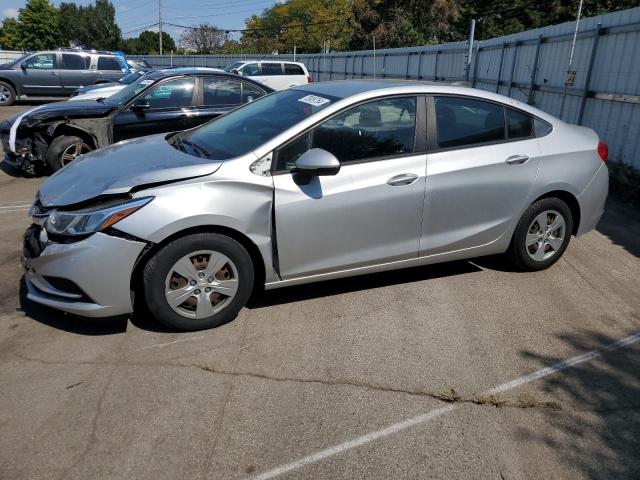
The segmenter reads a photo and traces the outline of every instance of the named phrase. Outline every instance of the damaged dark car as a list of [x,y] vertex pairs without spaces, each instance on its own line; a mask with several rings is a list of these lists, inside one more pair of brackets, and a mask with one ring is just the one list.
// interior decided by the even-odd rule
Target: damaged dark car
[[57,102],[36,107],[0,123],[0,134],[6,162],[31,174],[39,175],[48,171],[57,171],[82,154],[127,139],[148,135],[192,128],[273,91],[268,87],[254,81],[223,72],[204,71],[196,68],[182,68],[150,72],[111,96],[94,100],[68,102]]

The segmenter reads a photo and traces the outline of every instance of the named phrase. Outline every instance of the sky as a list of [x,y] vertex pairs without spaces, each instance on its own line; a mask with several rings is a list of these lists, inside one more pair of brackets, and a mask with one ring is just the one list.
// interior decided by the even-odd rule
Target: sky
[[[223,29],[239,29],[244,27],[244,20],[252,15],[261,13],[263,9],[270,7],[275,4],[276,0],[161,0],[163,8],[163,21],[183,25],[194,25],[205,22],[209,23]],[[158,22],[158,0],[111,0],[116,10],[116,20],[122,31],[124,37],[137,37],[141,30],[136,30],[149,25]],[[1,18],[17,16],[19,8],[24,6],[26,0],[0,0],[0,14]],[[171,34],[177,44],[182,29],[167,26],[163,29]],[[88,0],[74,0],[79,5],[87,5],[94,2]],[[54,0],[52,4],[59,5],[61,0]],[[238,39],[240,34],[233,34],[232,38]],[[157,26],[148,30],[157,30]]]

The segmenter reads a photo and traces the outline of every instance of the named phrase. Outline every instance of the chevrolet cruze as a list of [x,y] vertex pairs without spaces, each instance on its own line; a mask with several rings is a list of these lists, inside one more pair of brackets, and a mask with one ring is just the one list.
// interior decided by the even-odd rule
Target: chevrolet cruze
[[268,95],[195,129],[121,142],[82,156],[49,178],[41,187],[31,211],[33,224],[25,233],[23,263],[29,300],[90,318],[132,313],[135,296],[142,296],[156,319],[171,327],[190,331],[217,326],[233,319],[257,286],[269,289],[368,273],[504,252],[519,270],[536,271],[549,267],[562,256],[572,235],[579,236],[593,229],[601,216],[608,189],[607,147],[592,130],[565,123],[533,107],[499,95],[462,87],[406,81],[345,81],[306,85]]

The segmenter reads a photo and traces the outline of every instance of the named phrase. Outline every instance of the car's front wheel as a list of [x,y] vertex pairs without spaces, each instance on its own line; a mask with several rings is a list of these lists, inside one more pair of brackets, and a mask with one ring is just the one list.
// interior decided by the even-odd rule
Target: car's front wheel
[[562,199],[549,197],[541,199],[530,205],[524,213],[519,222],[514,233],[507,255],[514,266],[518,269],[524,271],[537,271],[545,269],[554,264],[562,255],[568,246],[573,229],[573,221],[570,209]]
[[46,162],[53,171],[59,170],[73,161],[80,155],[90,152],[93,148],[80,137],[74,136],[61,135],[54,139],[49,146],[46,152]]
[[254,277],[254,270],[250,255],[242,245],[230,237],[212,233],[197,233],[178,238],[163,247],[146,263],[143,273],[145,298],[150,311],[161,323],[172,328],[191,331],[216,327],[233,320],[249,298],[253,287]]
[[12,85],[5,82],[0,82],[0,106],[9,106],[14,104],[16,99],[16,92]]

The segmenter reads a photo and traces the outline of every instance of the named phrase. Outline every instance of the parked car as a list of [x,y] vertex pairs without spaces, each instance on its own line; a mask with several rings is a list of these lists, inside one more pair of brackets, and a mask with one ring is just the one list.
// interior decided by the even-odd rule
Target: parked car
[[41,173],[48,167],[55,172],[80,155],[115,142],[135,137],[190,128],[198,125],[273,91],[263,84],[220,71],[212,71],[195,68],[182,68],[152,71],[105,99],[68,102],[58,102],[39,106],[10,118],[0,124],[0,136],[5,154],[5,161],[30,173]]
[[107,52],[88,51],[72,49],[68,50],[45,51],[29,54],[8,63],[0,66],[0,105],[12,105],[19,96],[70,96],[75,89],[87,85],[115,81],[130,72],[124,55]]
[[590,128],[569,125],[529,105],[500,95],[463,87],[405,81],[344,81],[296,87],[269,95],[200,127],[168,135],[149,136],[99,150],[68,166],[42,184],[31,211],[34,224],[26,232],[23,263],[29,300],[83,316],[96,317],[130,313],[134,307],[132,289],[161,323],[185,330],[207,329],[232,320],[248,299],[253,287],[275,288],[361,274],[505,252],[518,269],[534,271],[548,268],[562,256],[572,235],[581,235],[593,229],[601,216],[608,188],[607,147]]
[[248,77],[261,82],[276,90],[280,90],[309,83],[312,83],[312,79],[304,63],[286,61],[282,62],[278,61],[263,61],[251,60],[247,61],[236,62],[224,68],[224,70],[231,73],[236,73],[241,76]]
[[113,94],[137,80],[146,72],[141,70],[136,70],[123,77],[117,81],[97,84],[81,87],[75,90],[72,95],[68,100],[72,101],[85,100],[94,100],[100,98],[105,98]]

